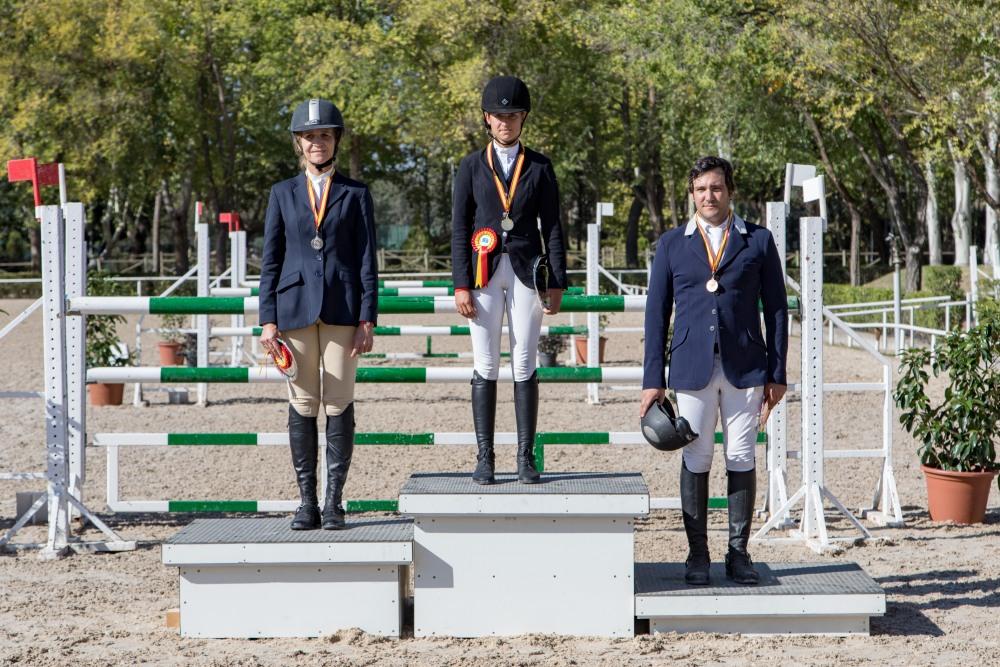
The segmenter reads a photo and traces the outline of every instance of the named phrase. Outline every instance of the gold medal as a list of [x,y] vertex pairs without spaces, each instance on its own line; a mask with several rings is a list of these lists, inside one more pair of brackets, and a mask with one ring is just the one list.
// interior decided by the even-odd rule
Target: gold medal
[[514,222],[510,216],[510,211],[520,178],[525,157],[523,146],[520,150],[515,165],[509,192],[505,192],[503,185],[496,173],[493,160],[493,147],[491,144],[487,149],[487,160],[493,175],[494,181],[500,200],[503,213],[500,224],[503,231],[511,231],[514,226]]

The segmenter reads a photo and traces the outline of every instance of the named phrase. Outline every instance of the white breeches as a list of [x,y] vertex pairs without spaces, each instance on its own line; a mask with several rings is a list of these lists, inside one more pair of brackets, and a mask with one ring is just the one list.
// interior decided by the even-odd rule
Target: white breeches
[[524,285],[515,275],[508,255],[502,255],[496,273],[490,277],[486,287],[471,292],[477,315],[476,319],[469,320],[474,358],[474,369],[482,377],[489,380],[497,380],[501,363],[500,348],[504,312],[507,317],[514,380],[518,382],[528,380],[536,370],[538,341],[543,314],[534,290]]
[[710,471],[715,447],[715,431],[721,414],[722,430],[727,470],[740,472],[754,469],[759,417],[764,387],[736,388],[725,377],[718,354],[715,354],[712,378],[705,388],[696,391],[676,390],[678,413],[686,419],[700,437],[682,449],[685,466],[693,473],[703,473]]

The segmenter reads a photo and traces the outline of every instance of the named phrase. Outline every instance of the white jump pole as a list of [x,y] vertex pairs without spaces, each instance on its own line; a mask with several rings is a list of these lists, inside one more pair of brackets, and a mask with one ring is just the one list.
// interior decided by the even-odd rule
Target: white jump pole
[[[210,262],[209,226],[202,221],[203,203],[198,201],[195,207],[195,226],[197,242],[197,259],[198,263],[197,282],[197,294],[200,298],[209,296]],[[209,363],[209,322],[208,315],[200,314],[196,316],[197,342],[197,363],[199,367],[206,367]],[[207,405],[207,383],[198,383],[197,388],[197,404],[201,406]]]
[[[228,225],[230,242],[230,283],[232,288],[240,288],[245,278],[245,265],[242,253],[245,248],[245,232],[241,230],[240,217],[236,211],[219,213],[219,223]],[[242,360],[244,339],[238,336],[232,338],[230,342],[230,366],[239,366]],[[245,315],[231,315],[231,326],[241,328],[245,326]]]
[[[82,491],[85,480],[86,462],[85,446],[86,442],[85,329],[86,317],[68,317],[65,322],[67,363],[67,422],[69,465],[69,493],[78,500],[83,501]],[[83,296],[86,292],[87,277],[86,272],[85,215],[83,203],[76,202],[62,204],[65,235],[65,295],[70,298]],[[65,183],[61,182],[61,198],[65,193]],[[71,508],[70,515],[71,520],[74,513]]]
[[[600,229],[603,216],[613,216],[613,204],[608,202],[597,202],[595,223],[588,225],[586,279],[587,277],[586,295],[599,295]],[[598,312],[587,313],[587,367],[598,367],[600,362],[599,355],[599,323],[600,317]],[[598,384],[587,384],[587,396],[589,404],[598,404],[600,400]]]
[[823,364],[822,239],[823,219],[818,217],[800,218],[802,346],[802,446],[801,453],[802,485],[768,520],[754,536],[753,540],[762,540],[772,530],[784,522],[791,508],[801,500],[803,505],[801,527],[788,533],[792,541],[802,542],[817,552],[829,549],[832,541],[827,532],[823,505],[824,499],[832,504],[867,538],[871,537],[870,533],[825,486],[824,475],[823,408]]
[[[776,509],[785,505],[787,501],[787,410],[786,401],[781,401],[772,411],[767,427],[768,438],[767,453],[768,486],[764,501],[763,513],[769,513]],[[767,224],[777,246],[783,277],[786,273],[786,239],[787,219],[789,208],[785,202],[771,202],[766,205]],[[787,517],[781,527],[787,527],[791,520]]]
[[[83,414],[82,392],[69,393],[68,355],[77,354],[73,364],[82,371],[83,348],[74,349],[67,337],[67,287],[65,269],[67,251],[61,206],[36,206],[36,214],[40,221],[42,241],[42,278],[44,325],[43,331],[46,437],[47,489],[0,539],[0,546],[23,547],[42,547],[41,556],[45,558],[61,557],[71,551],[117,551],[134,549],[136,543],[122,540],[71,492],[71,455],[69,441],[70,400],[78,403],[72,414]],[[47,538],[44,544],[13,544],[9,541],[48,502],[48,525]],[[95,542],[85,542],[71,538],[69,524],[71,506],[102,532],[107,540]],[[74,238],[72,257],[77,257],[77,247],[82,245],[82,233]],[[82,421],[73,426],[82,432]],[[77,204],[81,213],[82,221],[82,205]],[[76,491],[82,495],[82,487]]]

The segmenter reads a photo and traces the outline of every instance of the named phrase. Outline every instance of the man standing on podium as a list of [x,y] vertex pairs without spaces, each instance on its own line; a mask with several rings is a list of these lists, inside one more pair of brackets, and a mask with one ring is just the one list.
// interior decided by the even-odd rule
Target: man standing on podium
[[[685,417],[700,437],[684,448],[680,483],[683,520],[689,546],[685,575],[688,585],[709,585],[710,566],[707,531],[708,480],[714,452],[714,435],[721,415],[728,480],[729,543],[725,560],[727,577],[741,584],[757,584],[758,574],[747,551],[756,492],[755,447],[757,434],[786,391],[787,299],[779,255],[771,233],[765,228],[744,221],[729,208],[734,191],[733,168],[727,160],[711,156],[698,159],[689,173],[688,186],[698,212],[685,226],[667,231],[660,237],[651,271],[645,317],[644,374],[639,416],[665,397],[665,386],[675,390],[679,415]],[[675,303],[676,311],[669,351],[669,382],[663,382],[667,358],[666,337]],[[761,335],[761,316],[758,304],[762,304],[765,337]]]

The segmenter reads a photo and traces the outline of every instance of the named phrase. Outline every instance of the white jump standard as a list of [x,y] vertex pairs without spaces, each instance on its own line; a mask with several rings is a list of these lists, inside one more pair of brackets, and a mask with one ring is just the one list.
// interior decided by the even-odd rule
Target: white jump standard
[[162,545],[163,564],[180,568],[180,635],[187,637],[231,638],[272,637],[315,637],[355,626],[372,635],[400,637],[409,565],[412,560],[412,523],[405,519],[376,519],[349,521],[345,531],[291,531],[285,518],[261,519],[201,519],[193,522]]
[[412,475],[400,493],[399,511],[414,517],[414,635],[471,637],[539,633],[586,636],[631,637],[634,631],[633,517],[648,515],[649,500],[647,487],[638,473],[551,473],[543,475],[539,484],[520,485],[515,474],[497,474],[495,485],[476,485],[467,473],[419,473]]

